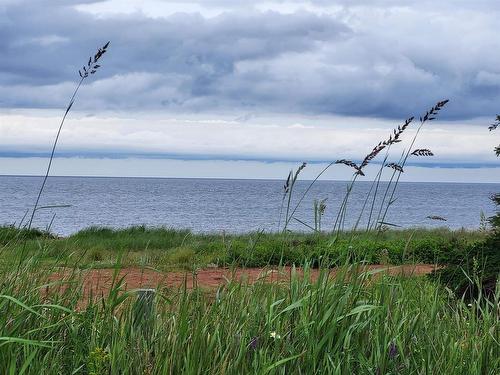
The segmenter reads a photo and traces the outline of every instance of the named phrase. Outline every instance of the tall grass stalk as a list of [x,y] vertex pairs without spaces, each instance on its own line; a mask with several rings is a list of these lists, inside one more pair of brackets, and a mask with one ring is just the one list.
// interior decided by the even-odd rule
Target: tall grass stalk
[[310,190],[317,181],[330,167],[336,163],[337,162],[330,162],[327,166],[323,168],[309,184],[298,200],[294,207],[291,211],[290,217],[293,218],[297,210],[300,206],[300,205],[303,201],[309,192]]
[[429,121],[435,120],[440,110],[447,104],[449,100],[438,101],[435,106],[430,109],[424,116],[420,117],[420,124],[416,131],[414,136],[409,146],[404,154],[400,160],[398,164],[402,169],[397,170],[395,169],[390,181],[387,187],[386,193],[390,189],[395,173],[396,175],[396,179],[392,187],[392,190],[382,216],[378,218],[377,222],[378,224],[378,229],[380,230],[382,224],[380,223],[385,221],[386,216],[390,207],[393,203],[393,199],[401,176],[409,156],[412,151],[413,147],[418,136],[423,126]]
[[[386,162],[389,155],[389,152],[390,148],[388,148],[387,152],[376,176],[374,180],[370,189],[370,192],[373,187],[373,184],[375,184],[375,191],[371,203],[369,215],[367,222],[366,230],[369,231],[370,226],[372,217],[375,207],[376,199],[377,197],[381,179]],[[361,219],[361,214],[360,217]]]
[[[371,225],[370,228],[377,229],[375,228],[380,228],[382,224],[380,223],[384,221],[382,217],[382,212],[385,206],[385,203],[391,187],[392,182],[397,172],[395,169],[394,169],[388,182],[380,203],[376,219]],[[402,162],[403,158],[404,158],[405,150],[403,150],[399,160],[398,164]],[[391,199],[389,199],[387,206],[391,206]],[[382,166],[385,167],[385,164]],[[385,215],[384,218],[385,220]]]
[[355,173],[352,178],[351,182],[347,185],[346,192],[338,212],[333,226],[332,233],[339,233],[344,227],[345,218],[347,213],[347,205],[349,197],[356,181],[359,175],[358,173]]
[[28,230],[31,229],[35,214],[38,208],[38,205],[48,178],[50,173],[51,168],[59,138],[66,118],[73,105],[79,90],[85,79],[96,73],[100,66],[98,62],[109,46],[109,41],[101,48],[99,48],[93,59],[89,58],[88,64],[79,71],[80,78],[66,108],[58,128],[52,147],[51,152],[45,173],[42,182],[27,226]]
[[[398,128],[393,130],[393,132],[388,139],[380,142],[374,147],[370,153],[366,155],[362,162],[358,165],[349,160],[342,159],[337,161],[337,163],[341,163],[349,166],[355,169],[352,180],[348,187],[339,211],[336,218],[332,232],[339,232],[344,229],[344,224],[347,212],[347,206],[348,200],[355,183],[358,176],[364,176],[363,169],[384,149],[386,149],[386,155],[384,161],[384,163],[387,158],[389,150],[392,144],[400,142],[400,137],[403,133],[409,124],[413,121],[413,117],[406,120],[403,125],[398,126]],[[373,186],[373,181],[372,186],[366,198],[358,220],[359,221],[362,215]],[[357,222],[353,229],[354,231],[357,227]]]
[[288,226],[293,217],[295,210],[291,210],[291,206],[294,188],[296,184],[298,178],[301,172],[307,165],[304,161],[297,169],[295,173],[291,170],[285,183],[284,188],[284,193],[282,203],[280,210],[280,218],[279,222],[281,222],[281,212],[283,208],[283,203],[286,199],[287,201],[284,226],[283,229],[284,234],[287,230]]

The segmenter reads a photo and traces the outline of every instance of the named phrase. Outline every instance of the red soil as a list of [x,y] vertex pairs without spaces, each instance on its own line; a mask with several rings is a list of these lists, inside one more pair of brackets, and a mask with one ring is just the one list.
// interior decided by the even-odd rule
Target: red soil
[[[260,280],[268,282],[285,282],[289,280],[291,272],[291,267],[286,267],[279,270],[270,268],[248,268],[242,269],[210,268],[198,270],[194,272],[185,271],[161,272],[150,269],[132,268],[124,268],[119,271],[116,280],[123,280],[123,289],[128,290],[143,288],[181,288],[184,284],[189,290],[196,286],[209,289],[214,289],[230,280],[253,283]],[[82,271],[78,274],[83,282],[84,292],[84,301],[91,295],[95,297],[99,297],[107,294],[112,284],[114,269],[92,269]],[[381,265],[375,265],[365,266],[363,270],[380,271],[378,274],[402,275],[407,276],[428,274],[435,269],[435,265],[425,264],[393,266]],[[67,269],[49,276],[50,281],[65,281],[73,271]],[[318,270],[314,269],[309,272],[313,281],[318,275]],[[303,275],[302,269],[297,269],[298,274]],[[67,287],[64,283],[60,286],[63,290]],[[337,270],[333,268],[331,275],[335,274]]]

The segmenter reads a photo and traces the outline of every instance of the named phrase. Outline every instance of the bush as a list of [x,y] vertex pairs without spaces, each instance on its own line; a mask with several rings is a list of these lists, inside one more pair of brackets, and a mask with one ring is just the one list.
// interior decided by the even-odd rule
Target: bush
[[495,293],[498,277],[500,270],[500,232],[496,231],[491,237],[484,241],[470,246],[469,249],[463,252],[461,257],[457,254],[450,264],[444,268],[433,273],[431,277],[437,279],[447,287],[455,292],[455,295],[459,298],[463,297],[467,300],[477,299],[480,294],[492,300]]
[[0,229],[0,244],[4,245],[10,242],[15,241],[27,239],[27,240],[31,240],[44,237],[50,238],[54,238],[54,236],[47,232],[39,230],[34,228],[30,229],[20,229],[16,227],[12,226],[2,226]]
[[177,247],[179,248],[170,249],[167,254],[165,258],[165,263],[173,265],[186,266],[193,265],[196,255],[193,249],[188,247]]
[[[500,273],[500,210],[489,220],[493,228],[490,236],[485,240],[477,244],[473,245],[464,253],[456,252],[454,257],[445,268],[434,273],[431,277],[437,278],[449,288],[453,290],[459,298],[463,297],[469,300],[478,298],[481,294],[490,299],[494,297],[498,283],[498,277]],[[500,206],[500,194],[496,194],[491,198],[499,208]],[[495,149],[496,156],[500,156],[500,146]],[[497,121],[500,121],[500,116],[497,116]]]

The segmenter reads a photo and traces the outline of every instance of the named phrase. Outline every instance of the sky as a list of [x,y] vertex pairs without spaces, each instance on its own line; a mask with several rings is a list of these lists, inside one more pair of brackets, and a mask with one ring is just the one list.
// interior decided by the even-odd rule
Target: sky
[[[420,117],[439,100],[450,100],[437,119],[424,125],[413,148],[431,148],[434,157],[410,158],[403,179],[418,181],[500,182],[500,164],[492,149],[500,143],[500,129],[489,133],[488,126],[500,111],[500,39],[498,33],[500,2],[483,0],[470,1],[384,0],[247,1],[231,0],[180,1],[136,0],[0,0],[0,174],[42,174],[59,122],[79,78],[78,71],[99,46],[111,42],[96,74],[85,80],[63,128],[52,173],[62,175],[252,178],[284,178],[290,168],[308,161],[303,178],[311,178],[328,162],[343,158],[359,161],[408,117]],[[388,161],[397,161],[410,144],[419,123],[415,120],[404,133],[403,141],[392,148]],[[340,165],[330,170],[325,179],[348,179],[352,171]]]

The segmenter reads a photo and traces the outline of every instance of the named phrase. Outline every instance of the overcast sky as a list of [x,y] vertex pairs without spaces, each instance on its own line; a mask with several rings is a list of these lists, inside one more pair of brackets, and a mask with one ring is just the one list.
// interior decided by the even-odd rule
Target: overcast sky
[[[407,117],[419,116],[439,100],[451,99],[437,120],[425,125],[415,147],[432,149],[436,157],[411,161],[413,168],[404,175],[407,180],[500,182],[499,162],[491,152],[500,139],[500,132],[489,132],[487,128],[500,110],[500,1],[359,0],[271,1],[206,0],[202,1],[115,0],[104,1],[32,0],[0,0],[0,174],[40,174],[59,120],[78,79],[78,70],[98,46],[110,40],[109,52],[101,59],[101,69],[84,83],[62,134],[53,173],[79,175],[136,175],[188,177],[282,177],[290,166],[304,160],[319,164],[341,158],[360,159]],[[392,158],[396,161],[416,129],[415,123],[405,134],[405,141],[394,148]],[[340,168],[328,178],[347,178],[349,172]]]

